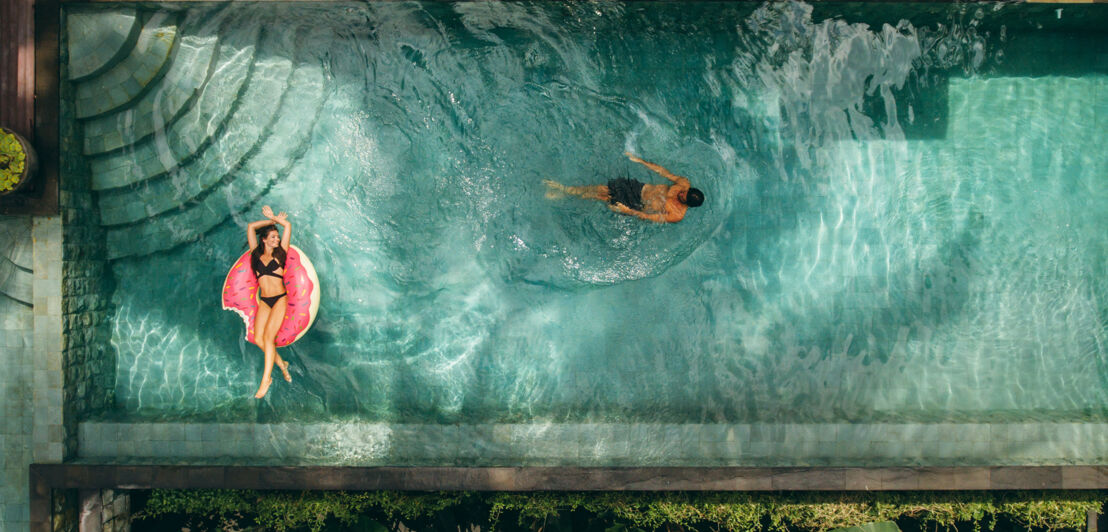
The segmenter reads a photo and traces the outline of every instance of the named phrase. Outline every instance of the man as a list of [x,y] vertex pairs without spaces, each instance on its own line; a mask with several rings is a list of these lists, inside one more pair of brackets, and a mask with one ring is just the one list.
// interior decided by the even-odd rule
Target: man
[[700,206],[704,200],[704,194],[699,190],[691,187],[688,179],[674,174],[663,167],[647,162],[627,152],[626,154],[631,161],[641,164],[673,182],[673,185],[646,184],[627,178],[619,178],[610,180],[607,185],[568,186],[549,180],[542,181],[549,189],[545,197],[555,199],[566,193],[588,199],[593,199],[607,202],[612,211],[659,223],[676,223],[683,219],[688,208]]

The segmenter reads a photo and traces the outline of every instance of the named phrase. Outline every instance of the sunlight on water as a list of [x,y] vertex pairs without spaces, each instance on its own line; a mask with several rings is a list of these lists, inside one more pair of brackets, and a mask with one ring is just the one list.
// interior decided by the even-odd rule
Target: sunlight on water
[[[219,55],[228,66],[250,56],[250,76],[204,87],[194,105],[235,110],[226,123],[196,122],[223,136],[167,178],[185,208],[118,230],[121,239],[163,239],[170,250],[115,260],[112,329],[119,367],[116,392],[124,415],[143,417],[469,423],[592,421],[697,423],[763,421],[881,422],[1103,419],[1108,407],[1104,309],[1108,158],[1101,139],[1108,119],[1108,73],[1026,74],[1041,62],[1022,43],[1042,36],[1005,27],[1002,7],[951,6],[939,19],[872,24],[817,17],[807,4],[541,3],[379,3],[345,6],[194,7],[192,12],[221,17]],[[243,228],[266,203],[291,214],[295,243],[311,256],[321,279],[323,302],[314,329],[285,353],[293,365],[294,383],[277,383],[260,407],[249,399],[260,373],[261,352],[242,341],[241,321],[217,305],[223,274],[244,247]],[[622,176],[658,183],[664,180],[621,156],[626,150],[663,165],[707,192],[707,202],[676,225],[655,225],[615,215],[598,202],[544,198],[543,178],[583,186]],[[154,183],[111,192],[149,203],[161,192]],[[207,167],[220,171],[194,200],[189,182]],[[348,452],[385,453],[389,434],[381,433],[378,447]],[[184,221],[202,209],[205,229]],[[297,32],[265,32],[278,24]]]

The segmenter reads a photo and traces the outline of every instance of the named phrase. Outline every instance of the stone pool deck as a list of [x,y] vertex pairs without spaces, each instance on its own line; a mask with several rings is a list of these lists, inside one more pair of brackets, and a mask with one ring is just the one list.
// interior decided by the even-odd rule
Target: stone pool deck
[[134,423],[81,422],[77,459],[89,463],[137,464],[410,466],[645,467],[801,467],[1070,466],[1108,465],[1108,423],[853,423],[795,424],[783,423],[713,424],[609,423],[433,425],[346,422],[322,423]]

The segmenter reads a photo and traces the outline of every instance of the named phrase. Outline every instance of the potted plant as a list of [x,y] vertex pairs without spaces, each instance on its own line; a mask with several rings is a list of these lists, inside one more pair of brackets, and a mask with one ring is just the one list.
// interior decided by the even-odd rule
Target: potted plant
[[23,187],[30,180],[37,168],[37,160],[34,150],[24,138],[16,133],[6,128],[0,127],[0,195],[8,194],[16,191]]

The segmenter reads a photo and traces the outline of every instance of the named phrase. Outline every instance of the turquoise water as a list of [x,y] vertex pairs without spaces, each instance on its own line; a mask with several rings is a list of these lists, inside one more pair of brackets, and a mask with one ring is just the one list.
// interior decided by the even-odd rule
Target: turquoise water
[[[94,174],[112,158],[135,161],[143,148],[159,155],[170,171],[98,194],[114,282],[110,327],[117,358],[117,418],[264,421],[362,420],[407,423],[659,422],[670,423],[1104,420],[1108,415],[1108,278],[1106,274],[1108,63],[1104,6],[941,5],[903,6],[696,3],[383,3],[179,8],[177,61],[214,47],[212,65],[185,108],[144,136],[123,115],[115,121],[129,147],[89,157]],[[245,246],[243,228],[266,203],[291,214],[295,243],[313,259],[321,279],[322,303],[314,329],[282,355],[292,362],[293,384],[276,381],[265,401],[251,399],[261,373],[261,353],[242,339],[240,318],[218,307],[223,275]],[[662,180],[622,157],[628,150],[690,178],[708,199],[677,225],[654,225],[615,215],[596,202],[545,199],[542,178],[583,186],[625,175],[654,183]],[[205,131],[184,157],[171,146],[189,128]],[[116,205],[139,205],[141,217],[117,220],[106,214]]]

